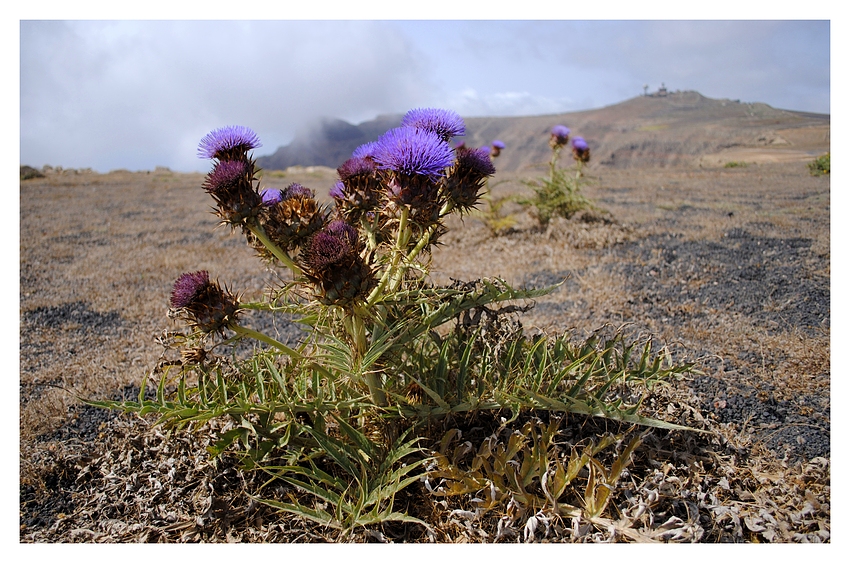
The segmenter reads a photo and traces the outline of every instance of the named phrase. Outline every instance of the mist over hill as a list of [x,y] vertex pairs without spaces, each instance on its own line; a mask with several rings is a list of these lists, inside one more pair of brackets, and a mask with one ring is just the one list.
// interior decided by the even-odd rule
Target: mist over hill
[[[498,169],[517,172],[542,168],[551,156],[547,141],[551,126],[562,124],[570,128],[573,136],[583,136],[592,150],[592,167],[629,168],[639,166],[676,166],[690,163],[701,156],[736,147],[790,146],[794,144],[783,131],[816,126],[829,126],[829,115],[777,109],[762,103],[743,103],[737,100],[707,98],[694,90],[636,97],[614,105],[592,110],[549,115],[518,117],[465,117],[467,135],[455,139],[471,146],[484,146],[498,138],[507,146],[498,159]],[[335,168],[344,162],[359,145],[376,139],[386,131],[400,124],[402,115],[386,115],[355,125],[338,119],[326,118],[298,133],[292,143],[277,149],[272,155],[258,157],[258,165],[267,170],[282,170],[292,166],[326,166]]]

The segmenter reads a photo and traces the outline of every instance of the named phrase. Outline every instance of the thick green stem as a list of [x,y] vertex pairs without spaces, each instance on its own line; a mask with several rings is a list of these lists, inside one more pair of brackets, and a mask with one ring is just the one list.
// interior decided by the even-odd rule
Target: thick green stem
[[255,218],[250,218],[246,221],[246,225],[249,229],[274,256],[282,263],[292,271],[295,277],[300,277],[302,274],[302,270],[292,259],[288,254],[272,241],[271,241],[263,228]]
[[561,146],[556,146],[558,147],[553,148],[553,153],[552,158],[550,161],[550,183],[554,183],[557,166],[561,150]]
[[372,399],[373,403],[377,406],[383,407],[388,405],[387,397],[377,373],[367,372],[364,377]]
[[[365,320],[366,316],[366,311],[356,306],[350,313],[346,312],[342,321],[345,328],[353,342],[354,352],[354,364],[362,366],[362,362],[366,354],[368,346]],[[367,371],[363,375],[371,397],[374,404],[378,406],[388,406],[387,398],[380,379],[378,375]]]
[[405,250],[409,236],[408,228],[407,224],[409,215],[409,208],[403,205],[399,223],[396,244],[393,253],[392,261],[383,274],[378,285],[370,294],[366,301],[367,305],[373,305],[382,296],[389,281],[395,277],[396,273],[401,257]]

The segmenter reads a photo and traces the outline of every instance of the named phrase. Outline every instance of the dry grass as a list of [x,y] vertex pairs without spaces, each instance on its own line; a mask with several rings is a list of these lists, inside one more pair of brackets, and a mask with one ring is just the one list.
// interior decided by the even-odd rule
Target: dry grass
[[[522,319],[527,330],[574,330],[579,337],[606,325],[628,323],[634,333],[651,334],[671,346],[680,359],[696,360],[702,372],[661,393],[650,407],[672,419],[715,430],[712,439],[654,433],[638,453],[607,521],[541,521],[535,539],[555,541],[830,541],[829,386],[829,177],[811,177],[803,162],[779,162],[732,169],[592,170],[595,181],[584,193],[608,213],[557,222],[540,231],[521,209],[516,231],[496,238],[474,218],[454,222],[433,257],[434,282],[498,275],[515,284],[565,283]],[[181,272],[203,269],[247,295],[257,295],[278,274],[264,270],[240,237],[217,227],[198,174],[154,173],[55,173],[21,182],[21,364],[20,369],[21,541],[332,541],[329,532],[251,505],[244,493],[258,490],[255,476],[239,477],[225,459],[214,463],[201,456],[203,437],[163,438],[144,421],[101,415],[81,406],[74,397],[108,398],[141,381],[160,357],[156,337],[171,326],[165,315],[171,284]],[[426,498],[411,503],[438,529],[438,542],[493,541],[501,524],[498,514],[477,520],[459,516],[464,503],[442,505]],[[265,176],[267,188],[299,181],[324,196],[334,180],[332,170],[318,168]],[[358,538],[428,541],[420,531],[383,528]],[[755,309],[741,298],[789,275],[791,289],[758,298]],[[710,258],[714,249],[740,259],[756,275],[748,277]],[[529,514],[512,519],[501,541],[522,541]],[[496,196],[523,189],[518,175],[497,176]],[[822,311],[826,295],[826,319],[812,320],[804,311]]]

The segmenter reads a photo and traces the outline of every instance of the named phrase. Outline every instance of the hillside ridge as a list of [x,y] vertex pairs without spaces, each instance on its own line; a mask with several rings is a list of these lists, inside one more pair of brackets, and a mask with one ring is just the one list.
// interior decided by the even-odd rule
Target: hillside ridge
[[[640,96],[601,108],[557,114],[514,117],[465,117],[467,135],[455,139],[471,146],[485,146],[497,138],[508,146],[499,158],[500,170],[515,172],[539,168],[550,158],[546,139],[552,126],[560,123],[571,128],[573,134],[586,138],[593,156],[592,167],[630,168],[640,166],[657,166],[664,167],[691,164],[705,157],[733,149],[780,147],[816,154],[828,140],[830,115],[778,109],[763,103],[709,98],[695,91],[683,91],[660,96]],[[258,163],[263,169],[282,170],[292,166],[324,166],[336,168],[346,160],[357,146],[376,139],[387,130],[399,126],[402,115],[383,115],[356,125],[337,118],[323,118],[298,133],[291,144],[279,148],[272,154],[259,157]],[[813,137],[789,139],[785,130],[812,128],[824,131]]]

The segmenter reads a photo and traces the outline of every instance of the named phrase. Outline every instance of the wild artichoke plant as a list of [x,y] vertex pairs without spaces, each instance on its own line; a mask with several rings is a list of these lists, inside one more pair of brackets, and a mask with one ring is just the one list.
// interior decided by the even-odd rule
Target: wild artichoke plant
[[[580,192],[584,176],[583,168],[590,160],[590,149],[584,138],[576,136],[570,139],[571,130],[563,125],[556,125],[551,129],[548,143],[553,152],[549,164],[549,176],[536,181],[525,182],[534,192],[533,197],[520,197],[516,201],[522,205],[534,207],[533,211],[540,225],[544,228],[554,216],[569,218],[579,211],[593,207],[592,203]],[[575,164],[574,174],[558,165],[561,152],[570,143],[572,147],[572,153]]]
[[[446,229],[445,219],[452,213],[469,213],[477,204],[495,170],[491,160],[505,145],[499,141],[480,149],[450,146],[453,137],[465,135],[464,121],[455,112],[428,108],[409,111],[399,127],[358,148],[338,169],[339,180],[331,189],[332,207],[318,203],[312,190],[295,183],[282,190],[260,190],[252,150],[261,145],[255,133],[247,127],[223,127],[202,139],[198,154],[214,163],[203,184],[217,205],[215,213],[234,229],[239,228],[262,259],[291,273],[281,287],[273,287],[262,301],[244,302],[202,271],[182,274],[173,286],[172,315],[186,322],[188,331],[175,338],[174,347],[183,347],[177,375],[163,369],[155,400],[141,392],[138,401],[88,403],[161,416],[160,422],[180,427],[221,417],[234,421],[211,450],[214,455],[235,447],[248,467],[259,467],[333,507],[327,510],[269,500],[268,504],[345,531],[382,520],[415,520],[391,509],[394,493],[422,477],[428,452],[416,446],[420,420],[487,409],[510,411],[515,417],[525,408],[603,417],[648,426],[677,427],[637,413],[651,384],[689,367],[674,364],[664,350],[653,353],[651,343],[626,343],[622,337],[574,344],[569,335],[530,339],[508,314],[530,308],[529,300],[557,288],[516,289],[497,277],[437,287],[429,282],[430,251]],[[281,315],[305,327],[303,339],[292,347],[243,324],[243,320],[257,314]],[[321,468],[317,455],[322,454],[358,482],[350,487]],[[245,338],[259,343],[246,358],[216,351]],[[555,128],[553,151],[565,146],[569,132]],[[442,463],[439,470],[457,480],[457,469]],[[426,456],[398,467],[403,458],[416,454]]]

